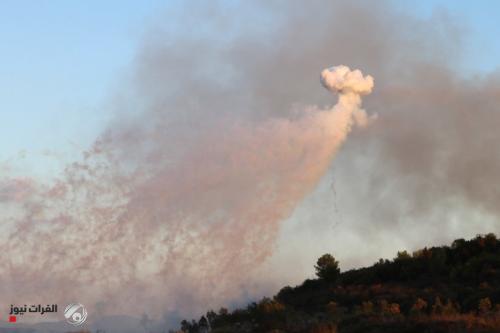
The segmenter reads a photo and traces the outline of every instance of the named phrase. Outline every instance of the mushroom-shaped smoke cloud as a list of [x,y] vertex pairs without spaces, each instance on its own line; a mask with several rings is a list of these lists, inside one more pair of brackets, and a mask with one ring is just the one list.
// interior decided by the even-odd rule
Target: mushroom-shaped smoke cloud
[[321,84],[327,89],[333,92],[348,93],[352,93],[360,95],[366,95],[371,93],[374,84],[373,77],[369,75],[365,76],[364,77],[360,70],[353,70],[352,72],[348,66],[340,65],[341,66],[336,66],[325,69],[321,72]]
[[377,115],[369,117],[364,110],[359,108],[361,104],[361,95],[366,95],[371,93],[374,83],[373,77],[369,75],[364,76],[360,70],[352,70],[347,66],[341,65],[324,69],[321,73],[320,79],[323,86],[330,91],[334,93],[339,93],[339,100],[337,105],[339,109],[349,110],[350,115],[354,120],[358,126],[363,127],[367,126],[371,120],[376,119]]

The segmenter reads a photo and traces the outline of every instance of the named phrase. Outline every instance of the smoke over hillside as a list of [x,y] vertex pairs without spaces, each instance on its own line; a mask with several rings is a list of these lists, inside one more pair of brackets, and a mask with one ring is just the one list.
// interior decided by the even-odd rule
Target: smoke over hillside
[[[162,155],[166,142],[162,140],[151,141],[145,146],[151,131],[141,133],[140,128],[132,129],[132,144],[141,152],[116,157],[116,135],[128,134],[131,130],[118,130],[85,154],[84,160],[68,167],[64,176],[53,187],[20,180],[10,180],[3,185],[3,201],[20,210],[12,215],[13,227],[8,237],[11,245],[2,254],[2,261],[8,264],[2,270],[2,281],[13,288],[2,294],[13,303],[21,296],[32,302],[54,299],[62,303],[70,299],[77,299],[105,310],[110,304],[117,312],[135,314],[137,306],[146,308],[150,314],[160,314],[164,311],[193,311],[197,306],[239,297],[239,284],[271,254],[280,224],[308,192],[312,190],[327,169],[334,155],[355,123],[365,126],[369,119],[361,108],[361,94],[370,94],[374,80],[344,66],[324,70],[321,75],[323,86],[339,95],[339,102],[331,110],[312,107],[296,111],[293,119],[273,118],[253,123],[247,121],[233,122],[223,119],[202,135],[178,156]],[[84,295],[75,285],[87,288]]]
[[[248,296],[253,271],[273,255],[282,224],[330,170],[332,159],[354,126],[359,125],[364,130],[354,131],[337,160],[344,224],[338,236],[356,234],[358,240],[382,246],[378,233],[420,231],[407,242],[412,245],[430,234],[437,242],[457,228],[457,214],[468,218],[461,230],[499,230],[500,198],[500,154],[495,144],[498,140],[500,82],[497,74],[467,79],[457,70],[461,45],[461,30],[445,15],[437,15],[428,22],[415,19],[392,8],[390,3],[340,3],[329,1],[312,1],[304,11],[302,2],[271,2],[241,9],[224,3],[214,7],[197,4],[195,11],[168,13],[146,37],[143,48],[139,52],[130,84],[114,99],[117,117],[80,160],[68,166],[53,184],[29,177],[15,178],[6,173],[0,181],[0,204],[2,211],[0,294],[5,304],[79,301],[100,313],[175,312],[186,315]],[[373,79],[341,65],[321,72],[321,81],[326,88],[338,94],[339,102],[331,108],[333,95],[318,86],[318,73],[332,64],[345,64],[375,76],[378,88],[366,99],[365,107],[379,118],[375,121],[361,109],[361,96],[372,92]],[[324,221],[320,220],[306,227],[322,231]]]

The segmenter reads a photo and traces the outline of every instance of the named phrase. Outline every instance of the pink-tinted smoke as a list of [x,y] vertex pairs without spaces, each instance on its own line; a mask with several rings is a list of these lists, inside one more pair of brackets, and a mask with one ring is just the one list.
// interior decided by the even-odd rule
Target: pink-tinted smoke
[[[155,314],[171,311],[189,313],[233,299],[242,293],[241,286],[250,272],[261,264],[271,253],[282,221],[291,214],[294,208],[315,186],[327,169],[338,149],[355,124],[365,126],[369,120],[361,105],[361,96],[372,92],[373,78],[339,65],[321,72],[321,83],[340,97],[338,103],[331,108],[308,107],[287,118],[274,118],[263,121],[220,122],[204,133],[180,156],[161,155],[152,160],[122,158],[113,151],[115,143],[112,139],[98,142],[84,156],[83,160],[69,166],[59,180],[49,185],[38,184],[33,180],[5,180],[0,183],[0,205],[10,214],[3,218],[3,247],[0,253],[0,292],[4,304],[64,303],[77,301],[110,314],[117,313],[136,314],[140,311]],[[132,140],[144,140],[145,133],[125,134]]]

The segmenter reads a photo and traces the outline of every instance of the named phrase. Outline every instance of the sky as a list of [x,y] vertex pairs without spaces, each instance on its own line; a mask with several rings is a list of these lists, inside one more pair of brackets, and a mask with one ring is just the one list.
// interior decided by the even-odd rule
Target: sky
[[[47,158],[39,156],[48,150],[66,156],[76,147],[87,148],[107,122],[110,112],[106,107],[106,100],[127,74],[127,69],[135,57],[143,36],[157,22],[159,12],[175,9],[178,4],[174,1],[91,1],[79,2],[57,1],[7,1],[0,2],[0,116],[3,124],[0,136],[0,161],[17,159],[20,155],[46,164]],[[422,18],[444,11],[465,26],[465,56],[462,62],[465,70],[471,72],[487,72],[499,68],[500,44],[493,42],[500,32],[500,23],[496,14],[500,8],[500,3],[488,1],[460,1],[432,0],[434,1],[394,2],[403,10]]]
[[463,61],[463,66],[470,72],[478,71],[483,73],[498,69],[499,63],[500,45],[494,42],[494,37],[500,30],[500,25],[494,13],[500,9],[500,3],[484,0],[478,1],[432,0],[434,1],[403,1],[395,2],[395,4],[412,13],[423,18],[430,17],[434,13],[445,12],[452,18],[463,24],[465,35],[464,43],[466,48],[466,55]]
[[58,153],[67,153],[76,147],[85,148],[90,145],[109,117],[105,102],[112,90],[126,73],[126,69],[134,59],[141,38],[155,14],[166,5],[158,1],[102,1],[79,2],[57,1],[1,1],[0,6],[0,37],[2,41],[0,48],[0,113],[3,125],[0,143],[1,160],[13,159],[22,151],[35,160],[40,160],[40,154],[47,150],[54,150]]
[[[418,2],[356,2],[312,1],[306,8],[301,1],[200,3],[147,1],[70,2],[66,1],[4,1],[0,3],[0,206],[3,214],[0,225],[0,241],[7,245],[0,259],[10,264],[0,267],[0,294],[17,303],[15,290],[22,290],[22,304],[53,296],[62,302],[73,296],[105,314],[133,314],[136,305],[157,315],[196,315],[209,307],[240,303],[276,292],[285,284],[296,284],[313,275],[313,261],[321,254],[332,251],[339,260],[342,270],[371,264],[381,257],[391,258],[397,250],[449,243],[454,239],[499,230],[500,158],[497,151],[500,45],[493,40],[500,30],[491,2],[422,1]],[[89,286],[85,295],[77,295],[74,280]]]

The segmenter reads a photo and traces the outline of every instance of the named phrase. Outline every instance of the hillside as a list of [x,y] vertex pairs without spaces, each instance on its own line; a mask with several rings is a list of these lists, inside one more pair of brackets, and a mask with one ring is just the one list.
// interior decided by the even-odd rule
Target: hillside
[[215,333],[230,332],[291,332],[304,333],[353,332],[366,333],[370,332],[399,333],[412,332],[416,333],[429,332],[500,332],[500,242],[493,233],[469,240],[457,239],[449,246],[425,248],[410,254],[405,251],[399,252],[393,260],[381,260],[370,267],[351,270],[341,273],[334,258],[329,255],[321,256],[316,265],[318,278],[304,281],[300,286],[282,288],[276,296],[249,304],[245,309],[210,311],[198,320],[181,322],[181,332],[193,333],[210,331]]

